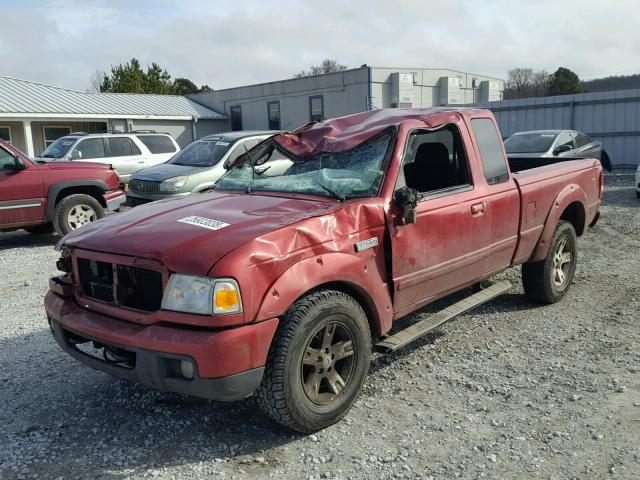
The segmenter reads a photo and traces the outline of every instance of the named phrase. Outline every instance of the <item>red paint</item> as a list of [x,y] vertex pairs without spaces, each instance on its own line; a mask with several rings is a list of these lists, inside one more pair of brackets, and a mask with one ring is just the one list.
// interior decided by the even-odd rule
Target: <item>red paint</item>
[[[240,286],[244,313],[212,317],[161,311],[146,313],[87,299],[77,287],[65,299],[51,292],[46,299],[47,309],[56,318],[63,306],[74,308],[73,325],[78,330],[137,346],[148,337],[137,332],[153,332],[155,341],[170,349],[178,337],[177,347],[188,353],[188,341],[193,341],[193,352],[204,352],[209,338],[216,338],[216,348],[235,359],[241,350],[233,335],[245,335],[247,324],[260,329],[255,339],[242,344],[249,347],[252,366],[264,364],[275,326],[272,319],[281,317],[293,302],[311,290],[328,285],[354,293],[367,313],[375,336],[389,331],[393,320],[447,294],[546,252],[550,235],[564,209],[574,201],[583,211],[587,226],[595,216],[600,200],[600,165],[597,160],[567,162],[509,175],[508,181],[490,186],[485,180],[474,135],[469,127],[471,118],[494,118],[487,110],[438,108],[419,110],[379,110],[305,126],[294,133],[276,136],[280,143],[303,158],[321,151],[336,151],[351,148],[386,128],[393,127],[398,131],[379,197],[341,201],[329,198],[295,194],[211,192],[174,201],[152,203],[89,225],[66,237],[65,246],[74,256],[127,264],[142,264],[162,272],[165,284],[171,272],[234,278]],[[460,131],[469,163],[473,186],[464,191],[425,200],[418,204],[416,224],[404,225],[392,200],[407,138],[412,129],[432,128],[453,123]],[[214,231],[177,221],[192,214],[226,222],[230,226]],[[379,245],[357,252],[355,243],[376,237]],[[240,361],[228,370],[233,374],[249,367]],[[197,326],[201,329],[180,329],[180,324]],[[70,325],[69,315],[58,320]],[[212,361],[203,353],[202,362]],[[233,363],[216,357],[216,362]]]
[[[51,188],[64,182],[74,182],[99,181],[105,188],[101,189],[103,193],[104,205],[109,200],[125,194],[118,188],[119,180],[115,171],[105,164],[86,162],[53,162],[45,164],[39,164],[32,161],[21,152],[4,141],[0,139],[0,148],[11,155],[19,158],[24,164],[26,168],[18,171],[8,170],[0,170],[0,207],[15,206],[20,208],[0,208],[0,230],[36,225],[49,222],[52,218],[47,218],[47,205],[49,201],[55,201],[47,196]],[[22,202],[26,206],[20,206],[18,202]]]

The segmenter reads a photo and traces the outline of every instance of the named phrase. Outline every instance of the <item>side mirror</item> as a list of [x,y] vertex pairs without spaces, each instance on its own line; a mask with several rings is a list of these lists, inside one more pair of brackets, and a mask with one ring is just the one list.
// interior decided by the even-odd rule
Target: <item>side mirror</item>
[[78,150],[73,150],[71,154],[71,160],[75,160],[83,158],[82,157],[82,152]]
[[567,152],[573,149],[573,148],[571,145],[567,144],[557,146],[554,150],[554,155],[558,155],[556,154]]
[[419,195],[417,190],[406,186],[395,191],[394,196],[394,203],[402,212],[402,216],[404,224],[411,224],[416,223],[417,217],[416,212],[416,208]]

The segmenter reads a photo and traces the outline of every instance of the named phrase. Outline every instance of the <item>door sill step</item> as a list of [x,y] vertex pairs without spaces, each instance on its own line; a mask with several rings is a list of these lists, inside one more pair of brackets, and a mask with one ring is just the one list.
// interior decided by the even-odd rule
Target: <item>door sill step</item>
[[455,303],[444,309],[430,315],[420,321],[390,335],[384,337],[374,345],[374,350],[383,353],[391,353],[420,338],[430,331],[450,320],[505,293],[513,287],[510,282],[503,280],[501,281],[493,282],[490,286]]

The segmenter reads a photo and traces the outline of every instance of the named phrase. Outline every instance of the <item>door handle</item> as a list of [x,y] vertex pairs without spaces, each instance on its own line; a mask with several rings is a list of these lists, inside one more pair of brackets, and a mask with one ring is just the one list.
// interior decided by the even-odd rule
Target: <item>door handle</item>
[[471,211],[472,215],[480,215],[484,213],[486,206],[486,202],[482,202],[482,203],[475,204],[471,206]]

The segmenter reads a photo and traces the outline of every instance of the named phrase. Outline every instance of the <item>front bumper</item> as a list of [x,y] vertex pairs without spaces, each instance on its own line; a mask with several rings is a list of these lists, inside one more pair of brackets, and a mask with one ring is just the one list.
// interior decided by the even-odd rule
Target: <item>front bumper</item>
[[[90,367],[130,381],[163,391],[175,392],[213,400],[226,401],[236,400],[250,396],[260,385],[269,347],[278,323],[278,319],[221,330],[197,330],[165,325],[140,325],[88,311],[78,306],[73,297],[63,297],[49,290],[45,298],[45,307],[54,338],[65,352]],[[92,342],[111,351],[122,352],[132,360],[126,364],[119,364],[88,353],[77,346],[80,342]],[[183,359],[195,365],[193,379],[186,378],[181,374],[180,363]]]
[[104,194],[103,197],[108,211],[116,211],[124,204],[126,200],[126,196],[125,192],[121,189],[110,191]]

